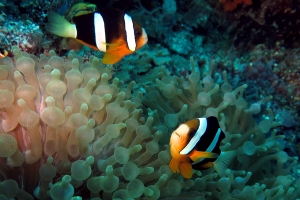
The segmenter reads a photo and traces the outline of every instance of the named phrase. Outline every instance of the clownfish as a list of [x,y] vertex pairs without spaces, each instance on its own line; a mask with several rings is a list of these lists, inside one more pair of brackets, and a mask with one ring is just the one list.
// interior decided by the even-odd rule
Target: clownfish
[[8,51],[4,49],[1,49],[0,47],[0,58],[4,58],[4,57],[8,56]]
[[127,14],[119,10],[110,8],[112,9],[106,9],[99,12],[95,12],[74,16],[71,23],[60,15],[51,11],[48,14],[48,22],[45,27],[47,32],[62,37],[75,39],[79,42],[95,50],[105,52],[102,62],[105,64],[114,64],[119,61],[125,56],[130,54],[137,50],[146,44],[148,40],[148,38],[145,30]]
[[[185,178],[191,178],[193,171],[192,169],[199,170],[207,169],[218,164],[215,162],[221,153],[219,146],[221,141],[225,138],[225,134],[221,129],[218,122],[217,118],[213,116],[205,118],[197,118],[186,122],[180,125],[176,130],[172,132],[170,140],[170,152],[172,157],[170,161],[169,166],[173,173],[180,173]],[[224,163],[219,163],[219,165],[226,164],[218,168],[221,169],[231,160],[232,155],[220,161]]]

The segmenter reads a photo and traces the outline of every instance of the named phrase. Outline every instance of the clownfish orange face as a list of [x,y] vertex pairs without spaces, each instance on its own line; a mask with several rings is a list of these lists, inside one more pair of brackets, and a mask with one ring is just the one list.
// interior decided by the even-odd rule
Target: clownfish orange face
[[211,167],[213,162],[217,159],[221,152],[219,147],[221,140],[225,138],[225,134],[223,132],[220,128],[217,118],[213,117],[206,118],[200,118],[191,120],[182,124],[172,133],[170,141],[170,151],[172,158],[169,165],[171,169],[174,173],[179,172],[181,173],[183,177],[188,178],[192,177],[192,168],[199,170],[200,169],[205,169]]
[[47,31],[55,35],[68,38],[74,38],[79,42],[92,48],[93,49],[105,52],[102,62],[105,64],[113,64],[121,60],[124,56],[132,53],[146,44],[148,40],[148,38],[145,30],[127,14],[117,9],[105,9],[98,12],[88,13],[73,17],[72,20],[73,24],[69,22],[64,18],[58,14],[53,12],[48,12],[48,22],[45,27]]
[[182,124],[172,133],[170,141],[170,144],[174,150],[175,151],[171,151],[171,154],[180,154],[180,152],[187,144],[189,140],[189,136],[191,135],[191,132],[193,132],[196,130],[196,126],[198,126],[198,122],[197,119],[194,119]]
[[148,37],[146,32],[144,28],[141,27],[137,22],[133,21],[134,37],[135,38],[136,48],[132,50],[134,50],[135,51],[139,49],[143,46],[148,42]]

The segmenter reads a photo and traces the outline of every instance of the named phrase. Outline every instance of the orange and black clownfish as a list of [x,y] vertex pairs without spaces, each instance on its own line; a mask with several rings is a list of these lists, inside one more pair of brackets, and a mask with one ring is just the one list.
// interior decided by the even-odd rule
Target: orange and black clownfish
[[88,13],[83,15],[75,16],[72,19],[73,24],[68,21],[57,13],[50,11],[48,14],[48,22],[45,27],[48,32],[61,37],[74,38],[79,42],[92,48],[93,49],[105,52],[102,62],[105,64],[114,64],[122,59],[124,56],[132,53],[147,43],[148,39],[147,35],[144,29],[127,14],[119,10],[110,8],[112,9],[106,9],[99,12]]
[[8,56],[8,51],[4,49],[0,48],[0,58],[4,58],[4,57]]
[[170,151],[172,158],[169,165],[173,173],[180,173],[185,178],[192,178],[192,169],[199,170],[207,169],[211,167],[217,163],[215,162],[221,153],[219,146],[221,141],[225,138],[225,134],[221,129],[219,125],[218,121],[216,117],[211,116],[207,118],[197,118],[186,122],[182,124],[172,133],[170,141]]

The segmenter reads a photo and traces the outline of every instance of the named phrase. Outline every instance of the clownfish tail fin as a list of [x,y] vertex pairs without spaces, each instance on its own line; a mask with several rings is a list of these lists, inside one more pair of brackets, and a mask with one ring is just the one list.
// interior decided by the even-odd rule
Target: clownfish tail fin
[[68,21],[63,17],[57,13],[51,11],[47,13],[48,21],[48,22],[45,27],[46,31],[50,33],[61,37],[72,38],[76,38],[77,36],[77,30],[75,24],[73,24]]
[[234,151],[228,151],[224,152],[221,152],[221,153],[217,160],[213,162],[213,165],[216,171],[220,177],[226,177],[226,171],[228,168],[228,166],[232,159],[236,156],[236,152]]

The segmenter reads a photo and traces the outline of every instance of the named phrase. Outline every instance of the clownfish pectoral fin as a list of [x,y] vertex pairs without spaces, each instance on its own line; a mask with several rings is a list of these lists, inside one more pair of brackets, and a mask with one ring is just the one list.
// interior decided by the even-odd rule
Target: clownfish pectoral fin
[[124,56],[124,55],[117,54],[113,53],[106,52],[104,55],[103,60],[102,58],[102,63],[105,64],[114,64],[121,60]]
[[192,173],[193,173],[191,164],[187,162],[181,162],[183,163],[179,163],[179,168],[180,172],[183,177],[188,179],[192,177]]
[[202,158],[217,158],[219,155],[215,153],[211,152],[198,151],[194,150],[195,151],[192,151],[189,155],[190,158],[195,162]]
[[170,160],[169,166],[172,172],[175,173],[179,173],[180,172],[179,169],[179,165],[178,161],[173,158]]
[[103,58],[102,61],[103,64],[114,64],[121,60],[124,56],[132,53],[127,47],[126,43],[121,40],[114,40],[116,41],[112,41],[112,43],[104,43],[107,44],[107,48],[106,53],[105,53]]
[[102,43],[109,47],[115,47],[120,46],[123,44],[121,43]]
[[217,160],[213,162],[213,165],[216,171],[220,177],[226,177],[226,171],[228,168],[228,166],[229,164],[236,155],[236,151],[227,151],[225,152],[221,152],[221,153]]
[[73,24],[68,21],[63,17],[57,13],[51,11],[47,14],[48,18],[48,22],[45,27],[46,31],[52,34],[62,37],[72,38],[76,38],[77,36],[77,30],[75,24]]

